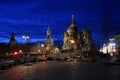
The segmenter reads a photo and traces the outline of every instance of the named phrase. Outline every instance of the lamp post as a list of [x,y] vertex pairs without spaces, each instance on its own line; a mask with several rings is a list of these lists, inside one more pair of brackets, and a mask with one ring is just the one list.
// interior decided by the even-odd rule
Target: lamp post
[[43,55],[44,53],[44,49],[45,45],[43,44],[41,44],[41,51]]
[[28,36],[30,35],[23,35],[23,37],[22,35],[23,39],[25,39],[28,44],[28,42],[30,37]]
[[[23,35],[22,38],[25,39],[26,43],[26,46],[28,42],[30,37],[28,36],[30,35]],[[30,63],[30,55],[28,51],[27,49],[27,51],[28,63]]]

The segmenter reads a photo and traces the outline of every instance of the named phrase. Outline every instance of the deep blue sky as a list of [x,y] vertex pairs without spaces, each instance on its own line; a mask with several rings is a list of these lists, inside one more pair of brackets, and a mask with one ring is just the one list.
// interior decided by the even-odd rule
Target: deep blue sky
[[27,34],[29,34],[32,42],[34,41],[43,40],[46,38],[46,33],[49,23],[52,33],[52,37],[55,39],[63,40],[64,31],[68,28],[71,23],[71,17],[72,13],[74,13],[77,24],[80,31],[83,27],[83,25],[88,25],[90,29],[92,32],[92,36],[94,40],[101,39],[101,30],[103,14],[104,8],[107,7],[110,18],[116,22],[117,22],[117,25],[114,30],[114,34],[116,32],[120,32],[120,8],[119,10],[120,5],[120,1],[118,0],[0,0],[0,42],[5,42],[9,41],[9,39],[7,37],[9,37],[12,31],[13,32],[15,33],[16,40],[19,42],[24,42],[24,39],[22,39],[22,35]]

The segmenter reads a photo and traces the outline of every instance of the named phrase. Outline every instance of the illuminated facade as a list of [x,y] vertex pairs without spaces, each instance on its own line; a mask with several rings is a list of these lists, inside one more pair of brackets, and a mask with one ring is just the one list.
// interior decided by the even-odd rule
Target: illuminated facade
[[[78,30],[77,25],[74,18],[74,15],[72,15],[72,22],[70,26],[64,33],[64,37],[63,41],[64,43],[63,48],[64,50],[68,50],[73,48],[78,49],[80,46],[81,44],[82,46],[81,41],[81,35],[79,31]],[[73,41],[75,42],[72,42]]]
[[118,54],[117,49],[117,45],[114,38],[110,38],[108,43],[104,44],[102,48],[101,47],[100,52],[102,52],[104,54],[110,54],[110,56],[112,56]]
[[117,33],[114,37],[115,39],[117,52],[120,54],[120,33]]
[[88,27],[84,27],[82,30],[82,32],[83,38],[82,36],[83,42],[82,50],[83,52],[86,51],[93,51],[94,50],[94,46],[92,40],[91,33]]
[[49,25],[48,28],[46,38],[45,42],[46,50],[50,51],[53,47],[53,40],[51,36],[51,32],[50,27]]
[[92,45],[92,41],[90,32],[88,28],[87,27],[83,28],[82,33],[79,31],[74,17],[74,14],[72,14],[72,22],[68,29],[64,32],[64,36],[63,43],[64,43],[62,48],[64,49],[62,50],[69,50],[74,49],[76,52],[77,50],[81,52],[86,51],[91,51],[92,47],[91,49]]
[[100,52],[102,52],[104,54],[110,54],[112,56],[118,54],[120,54],[120,33],[117,34],[113,37],[115,38],[110,38],[108,43],[104,44],[103,46],[100,50]]

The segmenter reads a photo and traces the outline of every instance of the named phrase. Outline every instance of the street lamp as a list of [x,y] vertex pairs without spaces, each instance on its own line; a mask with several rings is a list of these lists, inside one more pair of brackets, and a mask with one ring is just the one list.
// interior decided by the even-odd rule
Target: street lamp
[[28,41],[30,37],[28,35],[24,35],[22,36],[24,40],[25,39],[28,43]]
[[42,55],[44,53],[44,49],[45,45],[43,44],[41,44],[41,49]]
[[41,44],[41,47],[44,47],[44,44]]
[[[22,38],[25,39],[26,43],[28,43],[30,37],[28,36],[30,35],[23,35]],[[30,55],[28,51],[27,51],[28,63],[29,65],[30,61]]]

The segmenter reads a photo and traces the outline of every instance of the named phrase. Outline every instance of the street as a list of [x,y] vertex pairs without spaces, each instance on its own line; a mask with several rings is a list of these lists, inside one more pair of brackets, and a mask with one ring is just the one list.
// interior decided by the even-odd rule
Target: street
[[110,65],[102,64],[98,62],[65,62],[49,61],[42,61],[44,62],[40,62],[29,65],[29,66],[25,64],[12,67],[12,68],[4,70],[0,70],[0,80],[119,80],[120,78],[120,65]]

